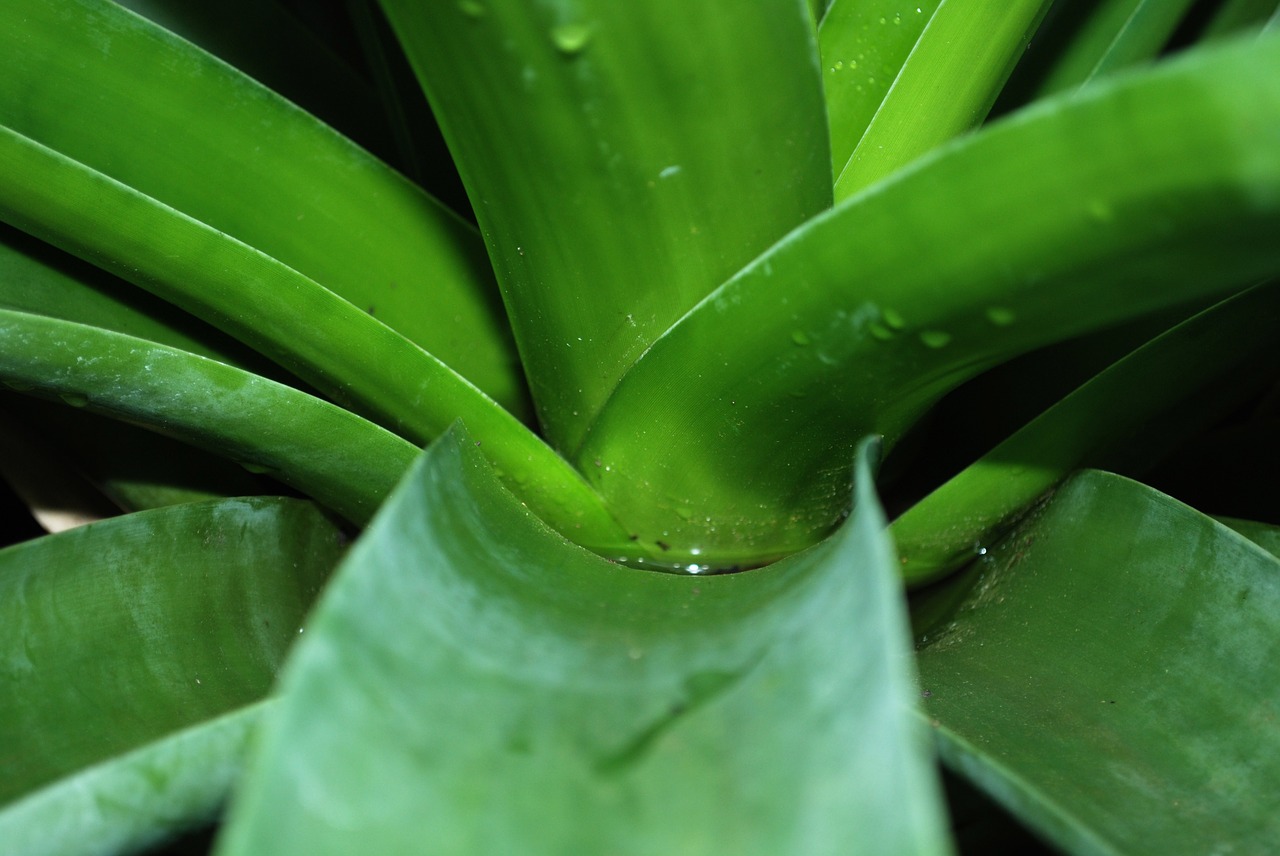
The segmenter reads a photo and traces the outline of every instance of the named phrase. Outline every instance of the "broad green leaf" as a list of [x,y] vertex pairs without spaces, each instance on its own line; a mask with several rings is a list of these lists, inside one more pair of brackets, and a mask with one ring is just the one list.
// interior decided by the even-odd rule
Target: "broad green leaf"
[[1074,470],[1084,466],[1115,468],[1121,460],[1130,472],[1155,462],[1181,441],[1219,419],[1272,379],[1280,362],[1280,340],[1276,339],[1273,320],[1280,311],[1280,284],[1255,288],[1199,315],[1158,338],[1094,378],[930,494],[894,521],[892,529],[905,577],[911,584],[925,582],[972,562],[976,552],[993,543],[1022,511]]
[[[296,107],[202,51],[107,0],[10,0],[0,5],[0,125],[180,212],[261,252],[335,292],[363,312],[369,312],[442,359],[511,408],[518,406],[520,381],[480,243],[472,229],[392,171]],[[5,173],[24,170],[37,185],[44,179],[39,166],[5,162]],[[156,237],[162,252],[180,252],[163,232]],[[46,193],[67,192],[50,177]],[[0,195],[12,207],[14,190],[4,187]],[[38,216],[24,209],[23,220]],[[32,198],[22,208],[41,204]]]
[[1034,348],[1189,300],[1205,300],[1280,271],[1280,146],[1280,40],[1268,39],[1226,50],[1198,52],[1145,73],[1091,86],[1072,98],[1046,103],[965,139],[800,228],[702,302],[644,355],[618,389],[579,451],[577,463],[641,544],[667,543],[672,559],[728,565],[765,561],[815,542],[838,521],[846,504],[848,460],[859,437],[878,432],[891,447],[937,398],[983,369]]
[[[411,444],[348,411],[273,381],[177,350],[92,327],[0,309],[0,381],[13,388],[144,425],[241,463],[252,472],[267,474],[308,494],[352,521],[364,524],[412,462],[416,449]],[[562,462],[555,470],[538,470],[539,460],[516,458],[503,474],[550,525],[566,533],[613,542],[626,538],[592,491]],[[486,447],[486,454],[505,463],[504,450]]]
[[294,500],[253,498],[184,505],[112,519],[11,547],[0,553],[0,774],[0,803],[6,803],[77,771],[257,700],[266,693],[288,646],[299,636],[302,618],[344,547],[343,535],[312,504]]
[[271,702],[258,702],[182,730],[79,771],[0,809],[0,838],[7,852],[28,856],[108,856],[145,850],[183,831],[214,820],[240,774],[251,736]]
[[1276,557],[1280,559],[1280,527],[1272,524],[1233,518],[1217,518],[1219,522],[1234,530]]
[[382,0],[450,144],[495,266],[543,428],[555,447],[569,453],[627,367],[685,311],[785,232],[829,206],[831,185],[821,85],[809,15],[800,0],[616,2],[612,0],[555,0],[543,4],[468,0],[427,5],[411,0]]
[[821,22],[819,41],[834,175],[838,175],[850,158],[928,22],[939,5],[940,0],[922,0],[918,5],[905,7],[897,0],[835,0]]
[[339,570],[282,679],[279,702],[232,807],[218,853],[543,854],[803,854],[947,852],[936,784],[909,709],[914,690],[906,651],[900,590],[865,462],[859,470],[857,511],[841,533],[811,552],[757,572],[706,577],[659,574],[610,564],[554,536],[501,487],[469,441],[451,434],[431,447]]
[[1038,92],[1041,97],[1087,84],[1107,74],[1155,57],[1164,46],[1187,11],[1193,4],[1193,0],[1103,0],[1070,21],[1077,29],[1051,67],[1046,70]]
[[852,152],[836,173],[834,200],[842,201],[956,136],[982,123],[1049,5],[1051,0],[1008,0],[997,4],[981,0],[943,0],[934,12]]
[[945,761],[1069,853],[1149,854],[1267,853],[1280,838],[1274,788],[1280,777],[1280,739],[1273,724],[1280,711],[1274,688],[1280,683],[1280,661],[1274,656],[1280,613],[1280,561],[1252,543],[1163,494],[1117,476],[1089,470],[1067,481],[1044,508],[995,548],[959,583],[970,587],[958,607],[922,640],[918,655],[926,717],[933,724]]

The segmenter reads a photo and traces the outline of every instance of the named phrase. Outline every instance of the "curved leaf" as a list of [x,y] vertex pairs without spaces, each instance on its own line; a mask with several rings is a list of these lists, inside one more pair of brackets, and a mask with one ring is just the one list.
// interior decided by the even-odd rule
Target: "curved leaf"
[[912,690],[897,579],[865,463],[860,470],[858,510],[845,530],[815,550],[759,572],[705,578],[651,573],[612,565],[554,536],[503,490],[471,443],[451,435],[430,448],[353,551],[321,604],[282,682],[280,704],[238,793],[218,853],[497,853],[734,854],[947,853],[936,785],[907,709]]
[[[84,325],[0,310],[0,381],[18,390],[62,399],[66,403],[150,427],[242,463],[253,472],[266,473],[310,495],[354,522],[364,523],[407,469],[417,451],[411,444],[341,408],[263,378],[194,355]],[[520,457],[503,474],[547,522],[564,532],[611,543],[627,539],[596,496],[562,462],[553,471],[538,470],[539,460]],[[486,449],[486,454],[507,461],[502,449]]]
[[967,138],[802,227],[701,303],[652,347],[625,378],[585,441],[576,461],[621,521],[645,543],[669,543],[673,561],[689,561],[694,548],[721,564],[756,563],[802,548],[836,524],[847,500],[847,460],[858,437],[879,432],[892,445],[933,401],[979,371],[1024,351],[1184,301],[1217,295],[1280,272],[1280,146],[1280,39],[1215,52],[1201,51],[1142,75],[1089,87],[1078,97],[1049,103]]
[[185,830],[214,820],[242,769],[250,739],[270,702],[259,702],[194,726],[86,768],[0,809],[0,838],[9,852],[32,856],[107,856],[145,850]]
[[[0,124],[252,247],[343,296],[362,312],[368,311],[441,358],[511,408],[519,406],[521,382],[481,246],[473,229],[386,167],[297,108],[201,50],[107,0],[11,0],[0,7]],[[39,185],[42,174],[35,166],[6,163],[5,173],[22,170]],[[45,193],[64,193],[51,177]],[[78,235],[81,224],[69,223],[70,237]],[[160,154],[139,157],[141,145]]]
[[1179,854],[1268,851],[1280,835],[1273,784],[1280,778],[1280,741],[1273,724],[1280,712],[1280,662],[1274,655],[1280,612],[1280,561],[1243,538],[1162,494],[1117,476],[1088,471],[1069,480],[1044,508],[989,553],[960,583],[970,590],[921,644],[918,657],[928,716],[947,762],[1068,852]]
[[255,498],[178,506],[104,521],[0,550],[0,673],[0,804],[77,771],[263,697],[288,646],[298,637],[301,619],[345,545],[340,532],[308,502]]
[[423,5],[415,0],[382,0],[436,113],[459,168],[496,269],[544,431],[556,448],[570,452],[625,369],[678,317],[783,233],[830,205],[830,176],[819,74],[806,6],[796,0],[615,2],[611,0],[556,0],[548,3],[466,2]]
[[1208,426],[1271,380],[1280,364],[1280,340],[1276,339],[1273,319],[1280,310],[1280,284],[1257,288],[1203,313],[1164,334],[1094,378],[930,494],[895,520],[891,529],[901,557],[902,572],[909,583],[923,583],[961,567],[1000,536],[1024,509],[1074,470],[1084,466],[1113,466],[1124,460],[1127,470],[1155,462],[1179,441]]

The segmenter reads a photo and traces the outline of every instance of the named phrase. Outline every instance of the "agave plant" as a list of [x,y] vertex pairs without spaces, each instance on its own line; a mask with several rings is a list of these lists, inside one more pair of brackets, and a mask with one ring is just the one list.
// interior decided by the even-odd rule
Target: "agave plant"
[[[0,852],[20,854],[134,852],[217,822],[216,853],[893,854],[979,849],[1022,828],[1071,853],[1263,853],[1279,839],[1279,514],[1272,479],[1280,260],[1280,69],[1276,0],[1002,0],[703,0],[491,0],[183,3],[160,0],[8,0],[0,6],[0,365],[11,546],[0,552]],[[54,534],[33,539],[29,511]]]

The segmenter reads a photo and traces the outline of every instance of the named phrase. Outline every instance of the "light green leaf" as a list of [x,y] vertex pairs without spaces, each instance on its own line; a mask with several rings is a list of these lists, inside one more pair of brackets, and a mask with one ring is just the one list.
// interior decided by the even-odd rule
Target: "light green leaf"
[[931,493],[893,522],[892,531],[900,554],[904,577],[911,583],[923,583],[961,567],[998,538],[1021,512],[1073,470],[1086,466],[1115,468],[1122,461],[1130,473],[1152,464],[1181,441],[1206,428],[1272,380],[1280,360],[1280,342],[1275,335],[1273,320],[1280,311],[1280,285],[1267,285],[1238,296],[1174,328],[1100,374]]
[[501,487],[478,452],[459,434],[434,443],[355,548],[319,607],[281,685],[281,698],[234,804],[219,853],[517,854],[719,854],[947,853],[936,784],[908,712],[912,687],[896,573],[865,463],[859,470],[857,511],[842,532],[812,551],[760,572],[708,577],[663,575],[613,565],[555,537]]
[[918,657],[925,700],[924,714],[933,724],[945,760],[1067,852],[1097,854],[1266,853],[1280,837],[1274,785],[1280,777],[1280,739],[1272,725],[1280,711],[1274,688],[1280,683],[1280,662],[1274,655],[1280,612],[1280,561],[1245,539],[1161,493],[1119,477],[1091,470],[1069,479],[1046,506],[988,554],[957,584],[968,588],[959,605],[923,638]]
[[67,775],[263,697],[287,648],[298,636],[302,618],[345,545],[339,530],[310,504],[295,500],[253,498],[186,505],[116,518],[0,550],[0,803],[8,802]]
[[642,544],[668,543],[672,561],[694,561],[692,549],[722,565],[758,563],[806,546],[830,530],[846,507],[847,461],[859,436],[879,432],[891,447],[937,398],[983,369],[1025,351],[1160,309],[1230,291],[1280,272],[1280,85],[1280,40],[1260,40],[1226,50],[1200,51],[1142,74],[1093,86],[972,135],[800,228],[701,303],[645,354],[622,383],[579,451],[576,462]]
[[1245,537],[1276,557],[1280,559],[1280,526],[1254,521],[1221,517],[1215,519]]
[[922,0],[914,9],[894,0],[835,0],[821,22],[819,38],[834,176],[838,175],[850,158],[941,0]]
[[623,372],[655,338],[695,303],[784,233],[830,205],[830,174],[820,79],[809,14],[800,0],[616,2],[612,0],[556,0],[544,4],[468,0],[425,5],[414,0],[383,0],[383,6],[413,63],[452,150],[492,257],[545,433],[556,448],[570,453]]
[[241,772],[250,738],[271,702],[259,702],[182,730],[79,771],[0,809],[0,838],[7,852],[27,856],[108,856],[145,850],[183,831],[214,820]]
[[836,202],[842,201],[956,136],[982,123],[1049,5],[1051,0],[1006,0],[998,4],[980,0],[944,0],[934,12],[852,152],[837,172],[834,194]]
[[[455,368],[511,408],[518,407],[521,383],[484,254],[474,230],[398,175],[288,102],[190,44],[107,0],[10,0],[0,5],[0,125],[254,248],[336,293],[363,312],[368,311]],[[44,174],[34,166],[6,162],[5,174],[17,171],[39,184]],[[11,222],[35,218],[35,199],[21,203],[22,212],[3,215]],[[154,236],[164,252],[179,253],[167,232]],[[45,194],[66,193],[50,178]],[[12,207],[12,189],[0,191]],[[64,224],[77,236],[82,224]]]

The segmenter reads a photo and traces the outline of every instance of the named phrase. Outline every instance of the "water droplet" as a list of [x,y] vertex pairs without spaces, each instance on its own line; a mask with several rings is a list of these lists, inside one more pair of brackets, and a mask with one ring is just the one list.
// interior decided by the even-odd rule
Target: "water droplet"
[[1092,219],[1099,223],[1108,223],[1114,220],[1114,212],[1110,206],[1102,200],[1095,200],[1089,204],[1089,214]]
[[891,340],[895,335],[894,331],[883,325],[876,322],[873,322],[867,326],[871,334],[874,338],[883,341]]
[[833,71],[838,71],[843,69],[844,65],[843,61],[836,61]]
[[933,349],[940,349],[947,346],[952,340],[952,335],[944,331],[934,330],[925,330],[920,333],[919,337],[922,343],[927,347]]
[[692,518],[693,514],[693,509],[686,507],[677,507],[675,510],[677,515],[684,520],[688,520]]
[[811,339],[805,332],[798,330],[792,332],[791,337],[794,343],[799,346],[807,346],[811,343]]
[[880,17],[879,19],[879,23],[883,25],[887,23],[887,18],[885,17]]
[[882,316],[885,323],[891,328],[896,330],[900,330],[904,328],[906,324],[905,320],[900,312],[892,308],[885,308],[882,312]]
[[895,14],[893,21],[895,25],[899,25],[903,22],[900,14]]
[[994,306],[988,308],[985,313],[989,322],[996,326],[1009,326],[1016,320],[1016,316],[1013,311],[1005,307]]
[[848,61],[848,65],[851,70],[858,68],[858,63],[856,59],[852,59]]
[[563,23],[554,27],[551,32],[551,38],[553,43],[558,50],[567,55],[575,55],[584,50],[590,40],[591,30],[588,25],[580,23]]
[[270,472],[270,468],[260,464],[252,462],[242,462],[239,463],[243,469],[250,473],[257,474],[266,474]]
[[458,7],[463,13],[469,17],[476,18],[482,17],[485,13],[485,9],[482,3],[477,0],[459,0]]
[[65,403],[73,407],[85,407],[88,403],[88,397],[80,393],[64,393],[59,396]]

